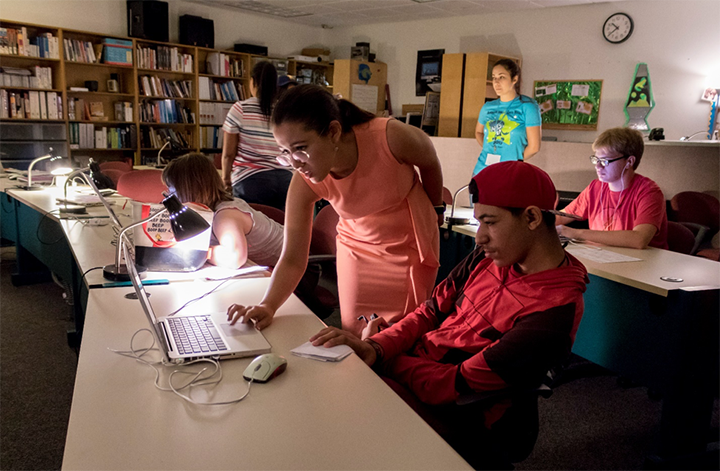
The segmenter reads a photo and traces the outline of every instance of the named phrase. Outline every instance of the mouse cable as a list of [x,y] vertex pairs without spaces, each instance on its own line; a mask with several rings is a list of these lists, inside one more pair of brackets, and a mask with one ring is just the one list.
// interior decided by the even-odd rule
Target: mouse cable
[[[248,381],[246,392],[238,398],[219,402],[199,402],[180,392],[185,389],[189,389],[195,386],[205,386],[210,385],[215,386],[221,382],[223,378],[221,364],[215,359],[198,359],[179,365],[168,363],[163,360],[159,361],[152,361],[142,358],[152,351],[160,351],[155,345],[155,337],[149,329],[145,328],[135,332],[131,338],[129,351],[123,351],[107,348],[114,353],[134,359],[138,362],[151,367],[155,373],[154,385],[159,391],[172,392],[188,402],[198,405],[228,405],[237,403],[246,398],[249,394],[254,377]],[[182,367],[194,365],[200,363],[209,363],[215,367],[208,375],[202,376],[208,369],[208,366],[197,372],[193,371],[184,371],[177,369],[171,372],[168,381],[169,387],[163,387],[160,383],[160,371],[155,365]],[[149,347],[135,348],[135,337],[143,331],[151,334],[152,341]],[[187,383],[178,387],[173,384],[173,377],[177,374],[194,375]],[[258,365],[255,372],[262,366]]]

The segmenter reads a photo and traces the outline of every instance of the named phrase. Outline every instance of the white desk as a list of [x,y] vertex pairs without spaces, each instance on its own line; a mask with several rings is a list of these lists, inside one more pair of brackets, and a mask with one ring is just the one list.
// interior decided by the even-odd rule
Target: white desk
[[[275,352],[288,358],[287,371],[267,384],[254,384],[246,400],[231,406],[194,406],[170,393],[160,392],[153,387],[154,373],[148,367],[110,352],[106,348],[127,349],[131,334],[148,325],[138,302],[124,298],[132,289],[91,290],[62,469],[470,469],[467,464],[418,416],[357,357],[352,355],[339,363],[325,363],[293,356],[288,351],[301,344],[322,327],[322,323],[293,296],[279,311],[273,324],[264,331]],[[225,310],[230,302],[257,303],[264,292],[269,279],[234,280],[189,309]],[[147,287],[154,307],[160,315],[211,289],[216,283],[196,282]],[[211,398],[217,400],[237,397],[246,390],[241,376],[250,359],[223,361],[224,379]],[[194,397],[204,400],[203,391],[197,390]]]

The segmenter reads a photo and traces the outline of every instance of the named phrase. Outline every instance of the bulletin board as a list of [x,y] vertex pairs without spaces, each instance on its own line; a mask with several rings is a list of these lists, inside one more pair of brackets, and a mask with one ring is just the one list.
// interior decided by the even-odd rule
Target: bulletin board
[[534,82],[534,97],[540,107],[543,129],[572,130],[597,130],[603,80],[575,80],[571,81],[545,80]]

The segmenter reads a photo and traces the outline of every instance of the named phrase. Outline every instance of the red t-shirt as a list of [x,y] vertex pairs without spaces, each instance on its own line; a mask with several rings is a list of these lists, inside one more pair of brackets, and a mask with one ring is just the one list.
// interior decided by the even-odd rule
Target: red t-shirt
[[621,192],[610,191],[608,185],[595,180],[573,201],[562,210],[565,212],[576,215],[588,220],[590,230],[608,231],[631,230],[641,224],[650,224],[655,226],[658,230],[650,242],[650,246],[664,249],[668,249],[667,238],[667,218],[665,198],[657,184],[650,179],[636,173],[629,187]]

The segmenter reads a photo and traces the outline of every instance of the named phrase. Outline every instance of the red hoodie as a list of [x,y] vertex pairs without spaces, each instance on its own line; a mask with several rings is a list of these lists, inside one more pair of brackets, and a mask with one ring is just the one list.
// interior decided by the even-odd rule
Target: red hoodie
[[475,250],[436,287],[431,298],[391,327],[373,336],[369,341],[378,344],[381,355],[379,366],[381,373],[408,387],[422,402],[429,404],[453,403],[463,393],[498,390],[509,387],[530,387],[539,385],[548,370],[557,365],[568,356],[583,312],[583,295],[588,279],[585,266],[568,253],[569,265],[529,275],[522,275],[511,267],[499,268],[479,250]]

